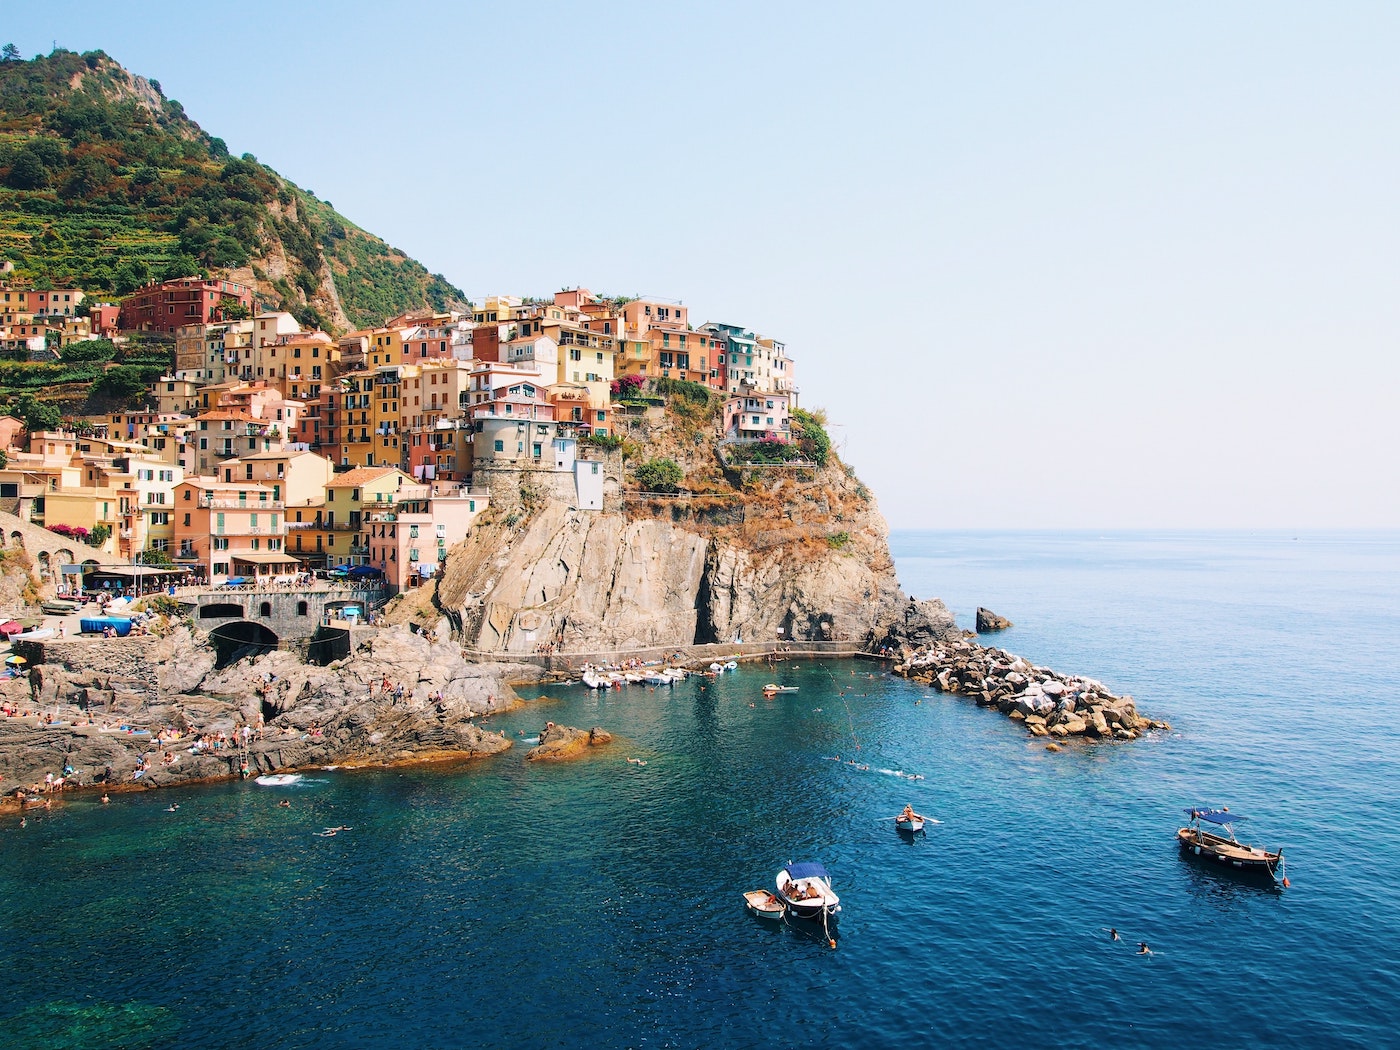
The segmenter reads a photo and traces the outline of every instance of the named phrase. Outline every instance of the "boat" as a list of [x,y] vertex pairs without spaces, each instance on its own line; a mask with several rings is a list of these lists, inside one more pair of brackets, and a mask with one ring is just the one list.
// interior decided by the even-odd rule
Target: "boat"
[[789,865],[778,873],[776,881],[778,899],[796,916],[802,918],[834,918],[840,910],[839,898],[831,888],[829,874],[820,862],[803,862]]
[[41,611],[48,615],[65,615],[77,611],[81,608],[81,604],[77,602],[58,599],[41,603]]
[[111,627],[118,636],[124,637],[130,634],[132,627],[132,621],[124,618],[104,617],[85,617],[80,620],[81,633],[103,634],[106,627]]
[[763,919],[778,920],[783,917],[785,910],[784,904],[772,893],[765,890],[758,889],[743,893],[747,908],[751,914]]
[[1189,825],[1179,829],[1177,835],[1179,846],[1185,856],[1195,858],[1227,871],[1266,878],[1285,887],[1289,885],[1286,875],[1283,851],[1272,852],[1240,842],[1235,835],[1234,826],[1248,818],[1232,812],[1227,808],[1192,807],[1185,810],[1189,817]]
[[772,695],[782,693],[791,693],[799,691],[797,686],[781,686],[770,682],[763,687],[762,692],[766,695]]
[[56,633],[55,628],[40,628],[23,632],[11,636],[11,641],[37,641],[53,637]]
[[643,676],[643,681],[648,684],[655,685],[674,685],[676,679],[671,676],[667,671],[648,671]]
[[582,673],[581,680],[583,685],[591,689],[602,689],[608,687],[609,683],[591,670],[587,670]]
[[731,660],[724,663],[724,669],[728,671],[733,671],[737,669],[738,665],[736,661]]
[[723,672],[725,668],[723,664],[718,662],[714,662],[709,665],[709,671],[717,674]]
[[924,831],[926,818],[919,814],[911,812],[908,816],[902,813],[894,818],[897,831],[915,834]]

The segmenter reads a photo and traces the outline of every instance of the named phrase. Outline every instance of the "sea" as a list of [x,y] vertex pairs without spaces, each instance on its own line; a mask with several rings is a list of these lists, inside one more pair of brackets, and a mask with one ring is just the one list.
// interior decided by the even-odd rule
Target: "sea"
[[[523,709],[489,720],[519,746],[488,761],[373,771],[312,770],[292,784],[237,783],[67,801],[22,827],[12,813],[0,824],[0,1045],[4,1050],[130,1047],[1175,1047],[1179,1046],[1368,1047],[1400,1045],[1400,767],[1400,532],[900,532],[891,537],[900,580],[911,595],[943,598],[966,626],[982,604],[1015,623],[989,642],[1061,671],[1093,676],[1173,727],[1130,743],[1081,742],[1055,754],[1005,716],[890,675],[880,662],[796,660],[660,687],[536,689]],[[1180,857],[1174,837],[1188,806],[1230,806],[1246,841],[1286,851],[1288,889],[1247,882]],[[823,862],[843,903],[836,925],[762,921],[744,911],[742,892],[767,887],[790,861]],[[567,765],[526,764],[523,754],[546,721],[610,730],[615,742]],[[906,803],[932,819],[922,836],[900,836],[891,818]],[[767,681],[798,688],[766,700]]]

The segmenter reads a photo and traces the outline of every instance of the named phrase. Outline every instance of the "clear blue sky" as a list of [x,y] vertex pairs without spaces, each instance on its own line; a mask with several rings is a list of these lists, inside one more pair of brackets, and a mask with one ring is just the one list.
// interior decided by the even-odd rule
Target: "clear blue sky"
[[99,48],[161,86],[235,153],[248,151],[473,294],[547,294],[565,286],[684,299],[693,319],[738,322],[788,342],[806,406],[826,408],[836,438],[896,527],[1400,526],[1400,249],[1400,61],[1400,5],[1271,3],[849,4],[248,3],[220,5],[46,2],[8,7],[0,34],[26,54]]

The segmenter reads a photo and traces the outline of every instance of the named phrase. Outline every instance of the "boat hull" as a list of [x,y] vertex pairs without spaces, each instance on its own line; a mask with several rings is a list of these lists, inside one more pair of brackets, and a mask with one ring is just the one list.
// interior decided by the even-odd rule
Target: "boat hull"
[[782,920],[786,907],[774,895],[762,890],[755,890],[744,893],[747,910],[756,917],[770,921]]
[[1183,827],[1178,833],[1178,845],[1183,856],[1211,869],[1247,878],[1261,879],[1274,882],[1281,879],[1282,852],[1271,853],[1261,849],[1244,846],[1215,835]]
[[913,834],[924,830],[925,822],[924,818],[917,817],[910,820],[896,819],[896,827],[899,831]]

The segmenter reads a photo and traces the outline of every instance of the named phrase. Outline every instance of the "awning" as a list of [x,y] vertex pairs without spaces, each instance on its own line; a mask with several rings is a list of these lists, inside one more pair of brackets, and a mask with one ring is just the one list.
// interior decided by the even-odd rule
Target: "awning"
[[271,552],[267,553],[245,553],[232,555],[232,561],[250,564],[298,564],[297,559],[281,553]]
[[1248,819],[1242,815],[1230,812],[1226,809],[1215,810],[1204,808],[1195,808],[1185,810],[1193,820],[1204,820],[1219,825],[1227,825],[1244,821]]
[[823,865],[818,862],[805,862],[794,864],[789,864],[786,869],[790,878],[796,880],[817,877],[829,880],[829,876]]

